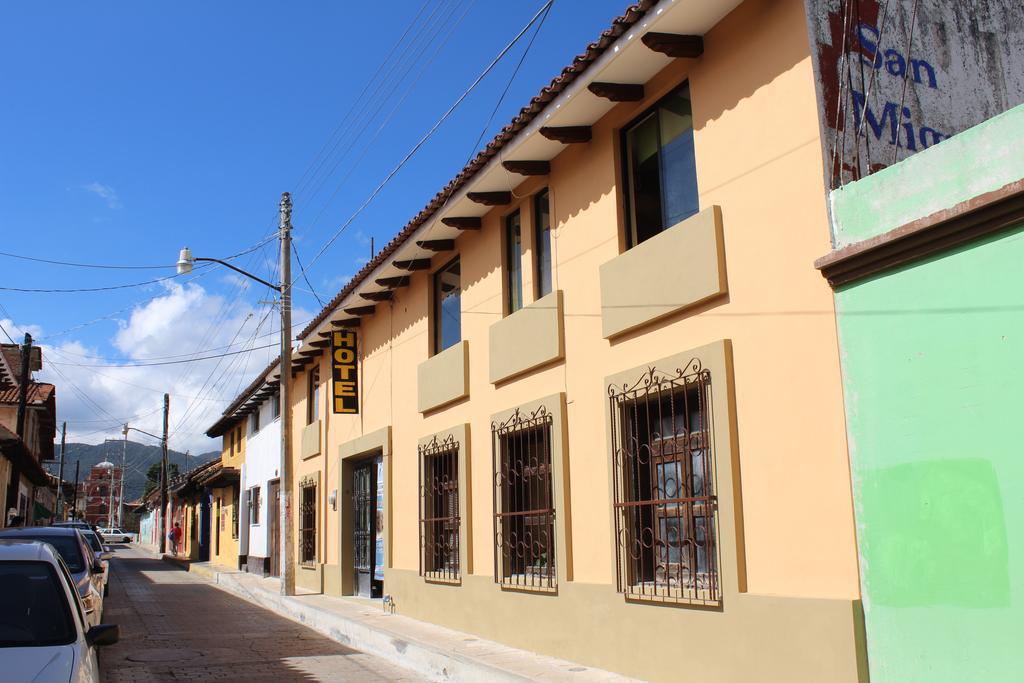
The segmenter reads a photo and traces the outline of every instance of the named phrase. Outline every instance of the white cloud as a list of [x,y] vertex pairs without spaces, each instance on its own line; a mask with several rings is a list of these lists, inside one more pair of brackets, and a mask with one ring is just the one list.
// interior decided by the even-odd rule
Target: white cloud
[[[277,312],[267,313],[267,308],[214,295],[195,284],[183,286],[175,283],[166,285],[167,293],[133,309],[128,319],[121,322],[110,343],[120,353],[102,353],[75,340],[48,347],[42,334],[44,369],[36,378],[57,385],[58,420],[68,420],[69,440],[99,443],[105,438],[120,438],[120,427],[114,423],[126,420],[133,426],[158,435],[162,429],[162,393],[171,393],[170,421],[171,429],[170,448],[196,453],[219,449],[219,443],[203,434],[219,417],[225,406],[277,355]],[[310,313],[296,309],[292,319],[298,323],[309,319]],[[96,357],[117,355],[117,367],[94,367],[111,364]],[[155,358],[173,362],[162,365],[138,366]],[[196,350],[199,356],[219,356],[186,363],[179,362],[194,357]],[[251,352],[229,355],[222,354],[253,347]],[[147,437],[132,435],[133,440],[153,441]]]
[[94,194],[104,200],[108,207],[112,209],[121,209],[122,205],[116,191],[110,186],[96,181],[83,185],[81,189]]

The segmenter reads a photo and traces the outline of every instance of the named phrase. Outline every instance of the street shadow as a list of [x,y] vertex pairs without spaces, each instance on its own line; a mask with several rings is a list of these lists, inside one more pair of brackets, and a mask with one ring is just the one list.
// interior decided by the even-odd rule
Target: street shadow
[[104,607],[104,622],[120,625],[120,642],[101,651],[102,680],[113,682],[147,680],[222,680],[241,681],[264,680],[301,681],[321,680],[333,670],[345,680],[379,678],[379,674],[364,664],[368,656],[299,624],[217,588],[178,567],[156,558],[121,557],[112,561],[112,589]]

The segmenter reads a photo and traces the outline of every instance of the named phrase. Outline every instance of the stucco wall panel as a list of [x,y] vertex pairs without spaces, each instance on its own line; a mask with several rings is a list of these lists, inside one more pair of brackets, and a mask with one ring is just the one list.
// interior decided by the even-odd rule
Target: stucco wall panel
[[497,383],[564,357],[564,335],[562,291],[555,291],[491,325],[489,332],[489,378],[492,383]]

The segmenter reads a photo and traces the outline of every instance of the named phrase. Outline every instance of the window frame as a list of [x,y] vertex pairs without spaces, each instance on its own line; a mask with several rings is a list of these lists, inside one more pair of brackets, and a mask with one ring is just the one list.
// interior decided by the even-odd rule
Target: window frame
[[[551,193],[549,187],[545,187],[532,196],[534,274],[534,289],[535,299],[539,299],[554,291],[553,242],[553,236],[551,228]],[[542,197],[547,206],[547,226],[542,228],[540,205]],[[544,270],[545,264],[547,269],[548,290],[544,292]],[[547,245],[542,258],[541,244]]]
[[314,424],[319,418],[320,380],[319,364],[318,362],[313,365],[308,374],[307,379],[306,404],[307,420],[307,425]]
[[[664,373],[651,366],[631,384],[609,386],[608,395],[611,420],[613,495],[612,505],[616,543],[617,589],[627,600],[675,604],[721,606],[722,588],[719,555],[718,499],[715,482],[715,454],[713,429],[711,373],[693,358],[684,367]],[[676,541],[670,540],[669,521],[676,520]],[[675,478],[664,473],[670,465]],[[668,424],[671,435],[663,434]]]
[[419,574],[428,581],[457,582],[461,581],[461,485],[459,467],[461,445],[451,433],[440,440],[435,435],[429,442],[418,445],[419,485],[419,547],[420,555]]
[[[684,88],[689,92],[691,105],[691,119],[692,117],[692,92],[688,78],[668,90],[665,94],[626,123],[619,131],[620,157],[620,173],[623,201],[623,217],[625,244],[625,249],[629,250],[638,245],[636,220],[635,215],[635,193],[633,185],[633,173],[630,150],[628,140],[629,133],[651,116],[656,116],[663,103]],[[664,198],[663,183],[663,168],[659,163],[659,181],[663,185],[659,188],[660,198]],[[660,124],[658,128],[658,153],[662,152]],[[664,225],[658,234],[672,227],[672,225]],[[694,180],[696,184],[696,158]],[[699,204],[697,210],[691,216],[699,213]],[[661,209],[664,213],[664,203]]]
[[298,510],[299,516],[299,566],[312,567],[316,565],[318,556],[317,542],[318,538],[317,532],[319,511],[318,506],[318,483],[315,478],[305,477],[299,483],[300,494]]
[[[516,409],[506,421],[491,423],[493,479],[494,581],[503,588],[536,592],[558,592],[557,519],[555,491],[554,415],[542,404],[529,414]],[[514,441],[526,439],[526,463],[537,461],[536,465],[523,465],[524,447],[519,443],[518,459]],[[540,539],[522,548],[516,539],[520,537]],[[534,553],[534,546],[541,543],[544,553]],[[531,444],[540,447],[539,452],[528,450]],[[542,558],[542,569],[538,569],[537,562]],[[525,487],[525,493],[515,486],[518,479],[518,487]],[[538,498],[533,497],[535,484]],[[518,502],[513,510],[512,500]]]
[[525,304],[524,300],[523,273],[523,242],[522,219],[522,212],[518,208],[503,217],[505,305],[506,315],[510,315],[523,308]]
[[249,526],[260,526],[260,508],[261,504],[260,495],[261,492],[259,484],[248,488],[247,506],[249,510]]
[[[432,343],[432,355],[436,355],[462,341],[461,314],[461,294],[462,290],[461,279],[461,266],[460,255],[456,255],[442,266],[433,272],[431,276],[431,309],[433,318]],[[443,273],[450,270],[457,262],[460,268],[459,277],[459,340],[446,347],[442,347],[443,341],[443,322],[442,309],[443,299],[441,295],[440,279]]]
[[260,419],[260,412],[258,408],[249,414],[248,425],[250,435],[259,433],[261,428]]

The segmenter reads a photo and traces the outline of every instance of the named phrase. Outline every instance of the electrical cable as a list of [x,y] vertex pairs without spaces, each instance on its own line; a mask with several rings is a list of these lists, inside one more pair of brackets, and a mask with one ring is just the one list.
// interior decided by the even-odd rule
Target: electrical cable
[[[139,287],[160,283],[182,277],[182,274],[176,274],[150,280],[128,284],[86,288],[24,288],[0,286],[0,291],[8,291],[24,293],[91,293],[124,289]],[[197,268],[204,268],[209,266],[202,265]]]
[[0,251],[0,256],[21,260],[48,264],[82,268],[105,269],[132,270],[159,269],[174,268],[175,264],[155,265],[141,265],[137,266],[125,265],[101,264],[90,264],[47,259],[22,255]]
[[306,268],[304,268],[298,251],[297,244],[293,242],[292,245],[296,260],[303,278],[310,289],[310,291],[314,296],[321,307],[323,307],[324,303],[307,276]]
[[540,15],[550,7],[554,0],[548,0],[521,31],[512,39],[460,97],[451,106],[425,135],[414,146],[399,163],[374,190],[370,195],[356,210],[342,226],[338,229],[310,262],[308,267],[312,267],[337,239],[375,198],[380,192],[430,138],[455,110],[473,91],[492,69],[529,29],[536,22]]
[[229,356],[233,356],[257,350],[268,348],[274,348],[278,346],[277,344],[268,344],[250,349],[246,349],[219,354],[204,356],[185,360],[127,364],[91,364],[73,363],[61,362],[63,363],[52,362],[49,364],[72,367],[101,368],[116,368],[147,367],[169,365],[176,365],[194,362],[201,360],[207,360]]

